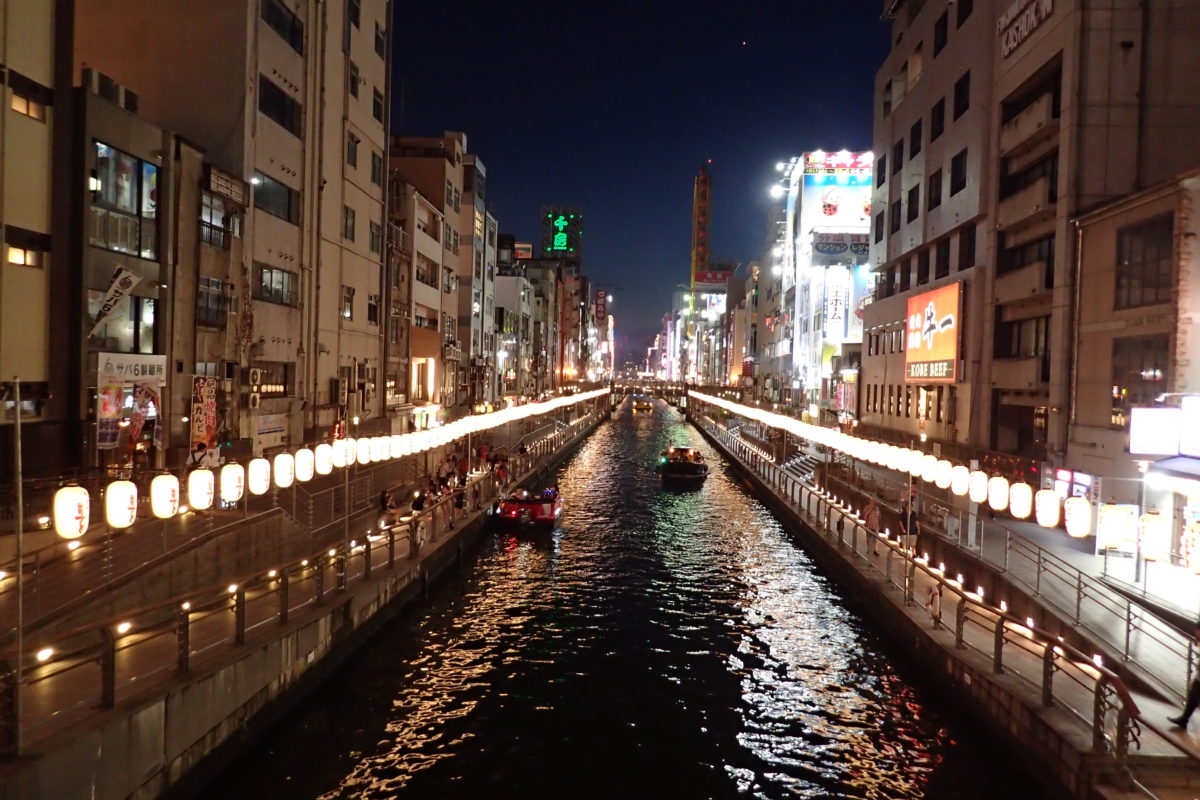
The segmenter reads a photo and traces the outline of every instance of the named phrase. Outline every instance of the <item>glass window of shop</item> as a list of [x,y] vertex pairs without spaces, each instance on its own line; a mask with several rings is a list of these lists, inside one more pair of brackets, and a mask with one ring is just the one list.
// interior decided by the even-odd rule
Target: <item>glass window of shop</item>
[[[156,311],[157,301],[153,298],[135,296],[122,301],[106,321],[89,339],[89,349],[105,352],[153,354],[154,349],[156,326]],[[105,299],[105,292],[97,290],[88,290],[88,319],[95,320]]]
[[93,174],[90,183],[92,202],[90,217],[89,240],[91,245],[148,259],[157,258],[157,189],[158,167],[95,140]]

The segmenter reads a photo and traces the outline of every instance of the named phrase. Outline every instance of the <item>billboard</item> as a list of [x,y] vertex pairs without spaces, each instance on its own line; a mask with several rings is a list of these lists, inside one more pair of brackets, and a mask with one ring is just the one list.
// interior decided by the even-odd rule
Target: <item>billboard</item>
[[[873,153],[852,153],[845,151],[834,153],[816,152],[804,153],[803,185],[800,201],[800,219],[796,237],[810,243],[814,233],[869,234],[871,223],[871,197],[873,186]],[[854,242],[856,252],[864,242]],[[849,252],[851,241],[848,237],[845,241]],[[865,255],[855,253],[855,257],[865,259]]]
[[961,283],[958,282],[908,298],[905,351],[905,383],[954,383],[957,379],[957,372]]
[[533,247],[533,243],[523,242],[514,242],[513,258],[517,260],[528,260],[534,258]]
[[716,271],[710,270],[706,271],[696,272],[694,276],[694,289],[701,292],[708,291],[725,291],[729,280],[734,273],[730,271]]
[[541,215],[542,253],[543,257],[560,257],[575,261],[580,261],[582,242],[582,213],[578,208],[543,206]]

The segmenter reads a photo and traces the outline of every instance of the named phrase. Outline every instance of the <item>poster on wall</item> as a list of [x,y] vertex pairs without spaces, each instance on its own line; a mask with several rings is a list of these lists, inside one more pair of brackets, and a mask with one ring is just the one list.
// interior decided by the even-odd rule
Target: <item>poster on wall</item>
[[198,444],[203,443],[210,452],[217,447],[217,378],[205,376],[193,376],[192,407],[190,416],[191,434],[191,449],[194,450]]
[[954,383],[957,378],[957,354],[959,331],[960,282],[908,298],[905,351],[905,383]]
[[811,235],[816,233],[837,235],[812,244],[821,252],[833,250],[838,252],[829,254],[838,255],[861,251],[867,240],[852,235],[858,234],[864,237],[869,234],[871,223],[871,196],[873,189],[873,153],[853,153],[845,151],[833,153],[815,151],[804,154],[803,186],[800,201],[800,217],[797,238],[812,243]]
[[98,424],[97,449],[112,449],[118,446],[119,438],[121,413],[123,398],[123,387],[121,383],[102,375],[100,384],[97,391],[97,416]]

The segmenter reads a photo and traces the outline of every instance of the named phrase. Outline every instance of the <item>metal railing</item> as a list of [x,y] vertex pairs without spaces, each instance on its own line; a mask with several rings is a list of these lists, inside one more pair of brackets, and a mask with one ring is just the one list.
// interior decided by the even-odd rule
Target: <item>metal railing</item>
[[709,419],[695,420],[737,461],[759,476],[817,532],[882,574],[888,585],[902,592],[905,606],[914,606],[924,590],[935,589],[938,601],[927,603],[933,629],[952,639],[956,648],[975,651],[991,659],[993,673],[1010,675],[1039,696],[1041,705],[1060,709],[1089,730],[1092,753],[1111,756],[1118,762],[1144,747],[1147,731],[1168,749],[1199,763],[1200,759],[1190,748],[1142,717],[1136,703],[1120,677],[1102,664],[1100,656],[1089,656],[1049,633],[1035,628],[1032,619],[1020,620],[1008,613],[1005,605],[986,603],[980,591],[970,591],[960,578],[952,578],[930,564],[906,542],[891,541],[885,533],[868,531],[865,523],[849,506],[825,491],[802,482],[778,467],[768,455]]

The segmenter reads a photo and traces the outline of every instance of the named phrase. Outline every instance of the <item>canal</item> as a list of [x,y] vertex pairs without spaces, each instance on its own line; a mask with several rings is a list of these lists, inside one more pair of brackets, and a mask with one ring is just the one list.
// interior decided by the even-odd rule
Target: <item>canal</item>
[[[323,686],[203,794],[223,798],[309,798],[662,797],[1009,798],[1028,791],[928,679],[844,605],[843,598],[765,507],[743,489],[719,457],[677,411],[657,401],[654,413],[632,414],[628,403],[580,447],[557,473],[567,508],[561,530],[545,536],[492,534],[472,559],[372,639]],[[702,489],[684,492],[663,491],[653,471],[657,455],[668,443],[699,445],[714,469]]]

